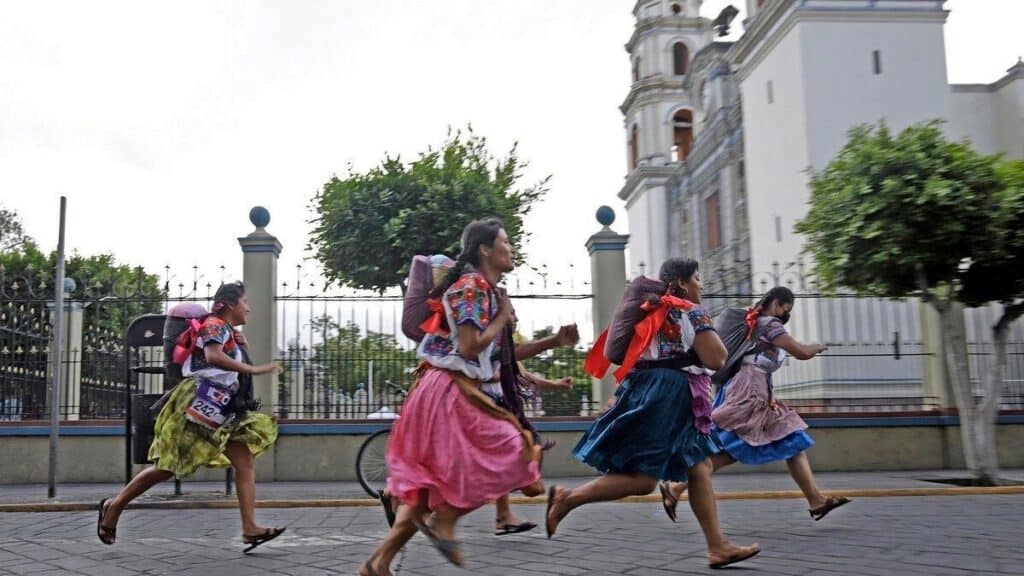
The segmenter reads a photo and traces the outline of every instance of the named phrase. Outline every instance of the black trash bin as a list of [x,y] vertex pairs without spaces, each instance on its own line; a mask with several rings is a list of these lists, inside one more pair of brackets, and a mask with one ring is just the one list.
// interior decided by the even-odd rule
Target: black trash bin
[[149,409],[157,400],[161,398],[162,394],[137,394],[132,396],[132,451],[134,464],[149,464],[148,452],[154,438],[155,430],[155,422],[157,415]]

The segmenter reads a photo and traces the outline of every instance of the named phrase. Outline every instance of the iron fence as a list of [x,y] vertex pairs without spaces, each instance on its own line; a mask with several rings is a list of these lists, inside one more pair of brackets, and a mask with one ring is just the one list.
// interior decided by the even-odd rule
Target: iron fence
[[[283,290],[277,298],[279,358],[285,369],[279,380],[278,414],[284,418],[342,420],[392,417],[400,408],[418,362],[413,345],[400,331],[401,294],[323,294]],[[922,344],[920,306],[915,300],[898,301],[800,294],[788,329],[798,340],[825,342],[830,350],[809,362],[792,360],[773,376],[777,397],[805,412],[892,412],[930,410],[938,405],[925,383],[926,363],[935,360]],[[59,407],[64,420],[124,419],[125,386],[133,393],[154,393],[164,389],[161,375],[137,374],[125,383],[126,360],[130,366],[160,366],[163,361],[161,348],[124,349],[123,332],[132,318],[144,313],[161,312],[179,301],[197,301],[209,306],[211,286],[203,297],[194,290],[172,297],[166,285],[160,293],[120,292],[86,286],[69,293],[65,355],[60,364],[66,384]],[[48,419],[47,391],[52,375],[52,291],[29,280],[4,279],[0,270],[0,421]],[[571,376],[576,382],[572,390],[543,391],[527,408],[531,416],[589,416],[599,409],[590,396],[590,379],[581,370],[589,342],[573,348],[553,350],[524,363],[528,370],[553,381]],[[592,334],[591,295],[559,293],[564,286],[553,283],[546,293],[544,285],[524,283],[513,299],[519,319],[518,333],[526,340],[543,336],[565,323],[578,322],[582,334]],[[994,359],[989,331],[999,310],[994,307],[966,312],[972,382],[981,383]],[[1008,363],[1000,391],[1002,410],[1024,410],[1024,321],[1018,321],[1011,330]],[[705,303],[715,311],[727,306],[749,306],[753,295],[707,295]]]

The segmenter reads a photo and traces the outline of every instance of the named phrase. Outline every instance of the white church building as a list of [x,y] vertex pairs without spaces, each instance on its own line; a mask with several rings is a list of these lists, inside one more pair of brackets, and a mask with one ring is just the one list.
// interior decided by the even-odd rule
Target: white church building
[[[969,141],[977,151],[1024,158],[1024,64],[1020,60],[990,84],[952,85],[947,81],[943,27],[949,13],[941,0],[747,0],[743,33],[735,42],[718,42],[719,31],[731,21],[727,9],[715,22],[699,16],[702,0],[638,0],[634,5],[635,30],[625,46],[631,61],[632,85],[620,108],[624,116],[627,176],[618,196],[625,203],[629,227],[628,275],[653,274],[668,257],[687,256],[700,261],[706,291],[721,294],[757,294],[773,284],[791,285],[796,292],[810,292],[801,255],[803,240],[792,228],[806,214],[809,193],[807,168],[823,169],[844,144],[851,126],[885,120],[895,132],[917,122],[943,118],[948,136]],[[880,384],[890,394],[919,395],[927,360],[914,367],[884,356],[900,341],[906,354],[921,350],[920,306],[882,301],[819,302],[799,304],[792,330],[806,340],[858,344],[861,352],[877,345],[879,373],[900,373],[899,382],[875,378],[841,361],[804,363],[779,373],[797,396],[822,398],[843,394],[828,384]],[[967,329],[983,336],[983,310],[976,329]]]

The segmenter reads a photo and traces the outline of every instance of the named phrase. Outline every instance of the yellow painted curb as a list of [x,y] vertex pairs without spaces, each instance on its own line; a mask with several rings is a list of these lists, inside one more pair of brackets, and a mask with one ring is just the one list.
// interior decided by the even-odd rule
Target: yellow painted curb
[[[993,487],[900,488],[882,489],[858,489],[826,491],[825,495],[842,495],[852,497],[907,497],[985,495],[1024,495],[1024,486],[998,486]],[[257,508],[334,508],[379,506],[378,500],[367,498],[346,499],[284,499],[262,500],[257,502]],[[144,502],[132,503],[129,509],[198,510],[235,509],[239,506],[236,500],[226,498],[222,500],[185,500]],[[40,502],[20,504],[0,504],[0,513],[17,513],[94,511],[97,505],[92,503],[73,502],[61,503]],[[802,499],[802,493],[795,490],[783,491],[744,491],[719,493],[716,498],[723,500]],[[661,495],[651,495],[629,497],[616,501],[622,503],[661,503]],[[511,502],[517,504],[545,504],[545,497],[512,497]]]

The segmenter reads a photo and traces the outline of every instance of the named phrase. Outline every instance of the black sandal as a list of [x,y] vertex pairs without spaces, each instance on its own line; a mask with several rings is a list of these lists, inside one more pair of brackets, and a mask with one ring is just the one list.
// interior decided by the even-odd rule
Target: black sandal
[[99,540],[106,545],[113,545],[116,541],[116,528],[110,528],[102,525],[106,513],[109,509],[108,498],[100,501],[98,509],[99,511],[99,515],[97,525],[97,535]]
[[461,555],[459,542],[453,539],[451,540],[442,538],[435,533],[430,527],[418,520],[413,519],[413,524],[424,534],[435,548],[451,563],[462,568],[464,564],[464,560]]
[[247,535],[243,534],[243,543],[249,545],[243,551],[243,553],[247,553],[259,546],[276,538],[285,532],[286,528],[282,527],[280,528],[267,528],[262,534],[254,535]]
[[676,508],[678,504],[678,499],[672,494],[670,485],[665,481],[659,482],[659,489],[661,494],[663,507],[666,514],[672,522],[677,522]]
[[496,526],[495,533],[496,536],[521,533],[531,530],[537,527],[537,524],[528,521],[524,521],[517,524],[501,524]]
[[374,569],[369,561],[364,563],[363,567],[366,571],[368,576],[380,576],[378,572]]
[[394,526],[396,519],[396,515],[395,506],[392,497],[382,490],[378,490],[378,494],[389,528]]

